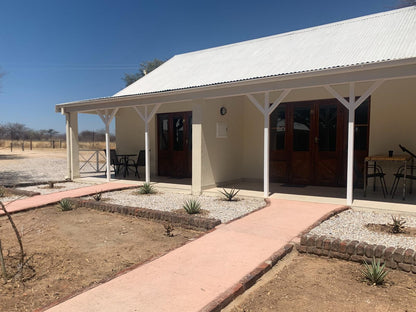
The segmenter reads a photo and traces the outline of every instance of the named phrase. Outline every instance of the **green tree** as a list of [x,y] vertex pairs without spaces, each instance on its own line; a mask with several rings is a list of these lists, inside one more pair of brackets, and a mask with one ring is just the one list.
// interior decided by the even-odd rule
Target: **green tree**
[[411,6],[416,6],[416,0],[400,0],[397,6],[397,8],[401,8]]
[[165,61],[155,58],[155,59],[151,61],[147,61],[140,64],[139,71],[138,73],[130,74],[125,73],[123,78],[122,78],[125,82],[126,86],[130,85],[131,84],[141,78],[155,69],[164,63]]

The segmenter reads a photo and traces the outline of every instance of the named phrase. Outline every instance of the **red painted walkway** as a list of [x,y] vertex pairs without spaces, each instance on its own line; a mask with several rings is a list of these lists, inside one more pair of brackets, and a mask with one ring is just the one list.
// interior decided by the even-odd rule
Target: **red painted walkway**
[[[55,203],[59,202],[61,199],[71,197],[80,197],[85,196],[92,195],[98,192],[110,191],[128,188],[132,188],[132,184],[113,183],[107,183],[90,186],[59,192],[52,193],[43,195],[37,195],[32,197],[28,197],[23,199],[14,201],[9,203],[5,203],[7,211],[11,213],[36,208]],[[0,215],[4,215],[4,212],[0,210]]]
[[71,312],[140,311],[158,312],[167,311],[172,312],[199,311],[214,301],[218,296],[231,289],[244,277],[273,255],[277,251],[295,238],[303,231],[325,215],[334,210],[343,208],[335,205],[272,199],[269,206],[240,219],[225,225],[221,225],[215,230],[151,262],[145,264],[127,273],[76,296],[48,310],[52,312]]

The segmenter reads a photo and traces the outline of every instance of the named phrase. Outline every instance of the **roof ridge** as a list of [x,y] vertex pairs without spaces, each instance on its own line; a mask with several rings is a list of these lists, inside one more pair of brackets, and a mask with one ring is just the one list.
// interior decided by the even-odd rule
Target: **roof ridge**
[[383,16],[391,15],[400,13],[401,11],[405,11],[409,10],[416,9],[416,5],[408,7],[371,14],[348,19],[310,27],[291,31],[286,32],[278,34],[257,38],[242,41],[223,45],[204,49],[183,53],[175,55],[171,58],[179,56],[195,54],[207,52],[218,50],[235,46],[243,45],[255,42],[269,40],[274,38],[290,36],[296,34],[310,32],[319,29],[328,28],[340,25],[358,22],[364,20],[377,18]]

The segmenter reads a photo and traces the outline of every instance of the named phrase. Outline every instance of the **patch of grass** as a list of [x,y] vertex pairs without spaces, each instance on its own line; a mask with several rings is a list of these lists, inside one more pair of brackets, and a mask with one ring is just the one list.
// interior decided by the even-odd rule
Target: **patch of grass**
[[63,199],[59,201],[58,205],[61,211],[69,211],[73,209],[73,206],[71,202],[69,202],[71,201],[67,199]]
[[201,204],[198,200],[194,199],[188,199],[190,200],[186,200],[183,205],[183,209],[189,214],[197,214],[201,212]]
[[400,217],[396,217],[392,216],[391,215],[393,224],[389,224],[391,227],[391,232],[395,234],[402,233],[404,232],[404,224],[407,222]]
[[370,281],[372,285],[379,285],[383,284],[385,278],[388,273],[389,272],[385,270],[385,263],[382,265],[380,264],[380,260],[376,261],[374,257],[370,265],[365,260],[363,264],[364,267],[361,272],[362,272],[363,277]]
[[146,182],[139,188],[138,193],[141,194],[155,194],[156,192],[155,188],[151,184]]
[[0,197],[5,197],[6,195],[6,189],[2,186],[0,186]]
[[218,191],[225,196],[225,200],[230,201],[236,200],[235,198],[238,193],[241,190],[231,189],[227,191],[224,187],[223,190],[224,191]]

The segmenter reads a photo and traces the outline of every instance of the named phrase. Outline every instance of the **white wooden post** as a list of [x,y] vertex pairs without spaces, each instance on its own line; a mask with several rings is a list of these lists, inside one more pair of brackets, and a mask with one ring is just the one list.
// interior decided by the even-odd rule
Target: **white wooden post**
[[150,183],[150,156],[149,149],[150,151],[149,144],[149,129],[148,125],[151,120],[160,106],[162,104],[155,104],[150,114],[148,114],[148,106],[150,105],[145,105],[144,110],[144,116],[143,113],[139,110],[140,106],[135,106],[134,108],[137,113],[144,122],[145,124],[145,179],[146,183]]
[[269,185],[270,187],[269,178],[269,150],[270,146],[269,137],[269,131],[270,115],[278,106],[289,93],[292,89],[285,89],[277,99],[270,105],[269,92],[265,92],[264,97],[264,103],[263,108],[252,94],[247,95],[250,100],[259,110],[263,114],[264,118],[264,152],[263,150],[264,156],[264,163],[263,182],[264,196],[265,198],[269,197]]
[[101,118],[105,125],[106,151],[106,177],[108,182],[109,182],[111,178],[110,163],[110,135],[109,130],[110,124],[116,113],[117,113],[118,109],[114,109],[110,111],[107,109],[103,110],[105,111],[97,111],[98,114],[100,118]]
[[67,159],[67,174],[65,178],[67,179],[71,179],[72,174],[72,170],[71,153],[72,145],[71,147],[70,132],[70,113],[63,113],[65,114],[66,122],[66,139]]
[[349,85],[349,101],[345,100],[340,94],[329,85],[324,86],[327,90],[330,93],[336,98],[347,108],[349,113],[348,124],[348,140],[347,163],[347,180],[346,201],[347,205],[351,206],[353,202],[353,177],[354,155],[354,134],[355,112],[356,108],[364,102],[385,80],[378,80],[373,83],[360,97],[359,99],[355,100],[355,83],[351,82]]

